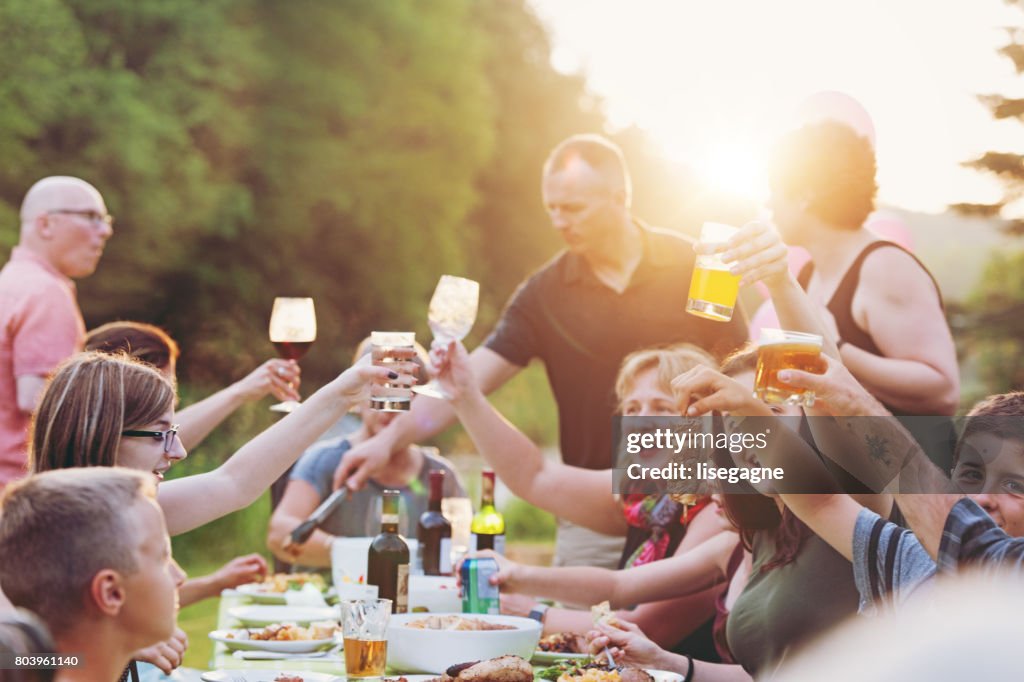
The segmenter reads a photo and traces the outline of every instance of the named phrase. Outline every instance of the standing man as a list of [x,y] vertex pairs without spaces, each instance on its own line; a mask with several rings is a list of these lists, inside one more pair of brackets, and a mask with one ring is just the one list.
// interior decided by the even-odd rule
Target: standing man
[[[497,389],[537,357],[543,361],[558,406],[561,453],[566,464],[594,469],[612,467],[612,417],[615,412],[614,383],[622,358],[635,350],[673,342],[691,342],[721,357],[745,342],[746,324],[741,311],[728,323],[708,321],[685,313],[685,303],[695,259],[691,242],[678,234],[644,225],[631,214],[631,181],[620,149],[604,137],[577,134],[556,146],[543,167],[542,196],[552,224],[564,240],[567,247],[519,286],[487,341],[471,354],[471,365],[485,394]],[[373,438],[350,450],[335,476],[335,486],[347,480],[350,487],[359,487],[391,454],[412,442],[432,436],[452,422],[454,413],[446,402],[421,398],[415,401],[412,410]],[[559,532],[559,561],[615,567],[622,544],[563,524]],[[599,558],[585,553],[604,542]]]
[[85,326],[77,303],[73,278],[86,277],[95,271],[107,240],[112,234],[112,219],[99,192],[89,183],[75,177],[54,176],[41,179],[30,188],[23,201],[20,212],[20,240],[0,274],[0,488],[26,474],[28,424],[48,375],[58,363],[81,349],[84,342]]

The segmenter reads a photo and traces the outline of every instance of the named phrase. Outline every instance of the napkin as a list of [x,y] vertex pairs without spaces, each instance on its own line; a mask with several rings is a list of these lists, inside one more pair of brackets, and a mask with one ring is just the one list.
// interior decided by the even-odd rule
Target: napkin
[[313,584],[305,583],[301,590],[287,590],[284,594],[287,606],[316,607],[326,607],[327,605],[320,590],[316,588]]

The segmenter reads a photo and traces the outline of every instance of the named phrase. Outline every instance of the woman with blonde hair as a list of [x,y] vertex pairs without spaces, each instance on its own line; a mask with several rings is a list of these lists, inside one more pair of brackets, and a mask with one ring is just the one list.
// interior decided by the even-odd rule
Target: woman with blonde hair
[[[501,416],[485,399],[466,360],[466,350],[459,345],[449,348],[439,379],[450,396],[457,415],[482,455],[514,494],[554,515],[603,534],[627,537],[618,568],[633,568],[689,552],[724,530],[715,507],[706,496],[689,509],[670,495],[650,495],[642,493],[613,494],[614,469],[588,470],[544,457],[539,448]],[[708,353],[688,343],[639,350],[624,358],[615,385],[621,416],[679,417],[679,410],[671,386],[672,378],[697,366],[715,367],[716,363]],[[676,599],[647,603],[618,615],[639,623],[660,644],[711,660],[718,660],[711,636],[710,620],[714,613],[714,602],[721,585]],[[557,632],[586,633],[593,625],[588,612],[557,608],[547,609],[521,594],[502,599],[502,612],[534,616],[543,622],[545,635]]]

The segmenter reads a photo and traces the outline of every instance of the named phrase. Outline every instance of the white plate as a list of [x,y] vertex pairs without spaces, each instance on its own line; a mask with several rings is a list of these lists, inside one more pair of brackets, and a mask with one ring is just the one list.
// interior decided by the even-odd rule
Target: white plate
[[656,682],[681,682],[684,680],[684,676],[673,672],[650,669],[645,669],[645,671],[653,677]]
[[531,662],[550,665],[562,660],[573,660],[590,658],[590,654],[582,653],[563,653],[539,650],[534,651]]
[[[210,639],[225,644],[229,650],[258,651],[265,651],[283,653],[309,653],[332,647],[337,641],[333,638],[310,640],[274,641],[253,640],[244,638],[247,634],[245,630],[216,630],[209,634]],[[234,633],[239,636],[233,638],[227,637],[228,633]]]
[[[285,593],[268,591],[259,583],[247,583],[234,588],[238,593],[243,595],[257,604],[279,605],[283,605],[287,603]],[[333,586],[322,593],[325,600],[330,601],[335,594]]]
[[338,619],[339,613],[336,608],[324,607],[295,607],[275,605],[258,605],[231,608],[228,612],[229,616],[250,627],[292,622],[301,625],[307,625],[312,622]]
[[275,677],[285,674],[298,676],[306,682],[345,682],[345,678],[329,674],[316,672],[279,670],[275,671],[249,670],[220,670],[202,673],[201,679],[206,682],[273,682]]

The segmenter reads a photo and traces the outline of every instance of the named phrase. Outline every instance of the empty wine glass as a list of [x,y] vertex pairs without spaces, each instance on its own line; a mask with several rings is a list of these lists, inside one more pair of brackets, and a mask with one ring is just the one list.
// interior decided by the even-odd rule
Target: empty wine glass
[[[280,357],[289,360],[299,360],[306,354],[316,337],[316,321],[313,298],[299,298],[277,297],[274,302],[269,328],[269,337]],[[288,413],[299,407],[299,401],[288,400],[271,406],[269,410]]]
[[[471,330],[477,315],[479,292],[479,282],[455,276],[442,275],[435,290],[429,305],[428,320],[430,328],[436,341],[446,346],[452,341],[462,340]],[[419,394],[440,399],[450,398],[442,389],[436,380],[420,386],[416,386],[412,390]]]

